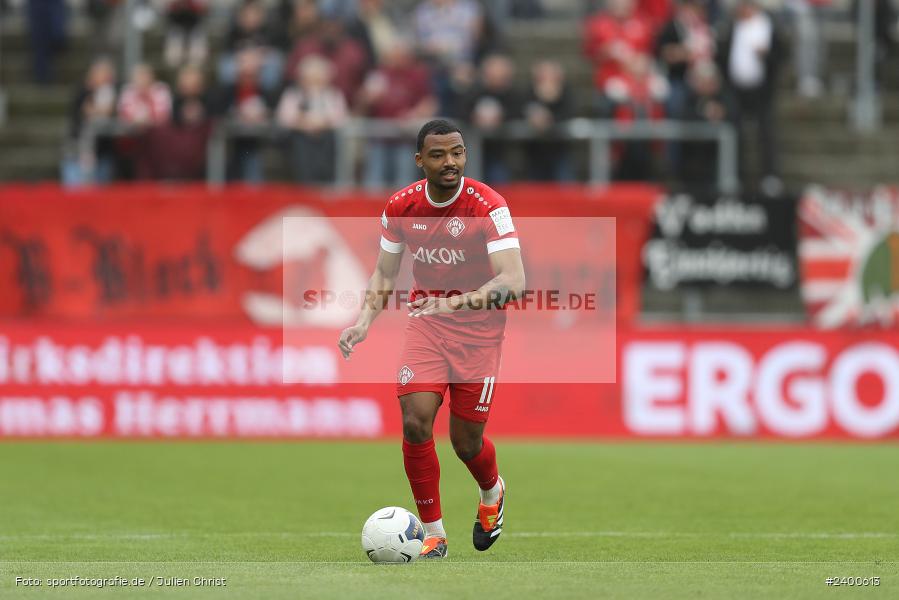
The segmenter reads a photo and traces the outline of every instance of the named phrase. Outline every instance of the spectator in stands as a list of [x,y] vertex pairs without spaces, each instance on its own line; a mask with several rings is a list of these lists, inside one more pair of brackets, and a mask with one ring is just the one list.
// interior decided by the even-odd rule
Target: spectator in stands
[[277,110],[277,124],[290,131],[290,152],[292,164],[297,181],[303,183],[332,183],[335,176],[335,156],[336,148],[335,129],[344,123],[348,116],[347,105],[342,91],[332,84],[334,68],[329,60],[313,54],[304,58],[297,67],[296,83],[283,92]]
[[171,120],[172,100],[168,85],[163,82],[157,81],[152,67],[140,63],[133,68],[129,82],[122,90],[119,96],[117,112],[120,123],[129,127],[130,133],[116,138],[117,169],[124,178],[129,179],[136,177],[136,166],[141,154],[141,139],[152,127],[166,124]]
[[[687,72],[694,65],[714,60],[714,35],[706,20],[705,7],[702,0],[679,0],[675,13],[662,27],[655,44],[655,53],[667,74],[668,94],[665,109],[668,118],[677,120],[686,119],[689,86],[687,80]],[[667,144],[671,170],[677,173],[682,167],[681,144],[675,140]]]
[[655,45],[656,54],[667,73],[669,91],[666,107],[666,112],[669,118],[679,119],[684,117],[688,93],[687,72],[695,64],[706,62],[714,58],[714,40],[713,33],[707,22],[702,0],[679,0],[675,14],[662,28]]
[[607,11],[600,11],[587,21],[584,45],[584,52],[594,65],[594,85],[599,95],[598,106],[601,115],[608,116],[613,114],[616,101],[626,101],[629,93],[645,85],[652,72],[652,58],[650,53],[653,39],[650,24],[636,12],[634,0],[608,0]]
[[296,73],[298,65],[310,56],[317,55],[330,62],[333,84],[343,93],[346,104],[350,104],[356,96],[369,67],[365,50],[360,43],[346,34],[343,22],[338,19],[321,19],[314,32],[298,40],[287,62],[287,73]]
[[93,46],[95,51],[112,52],[116,50],[121,42],[124,25],[123,21],[124,15],[124,0],[88,0],[86,10],[93,23]]
[[206,89],[205,75],[202,70],[193,65],[186,65],[179,70],[173,104],[173,123],[180,127],[190,127],[195,125],[204,124],[211,118],[212,107],[211,98]]
[[794,58],[799,95],[806,98],[816,98],[823,92],[822,75],[822,63],[826,54],[826,45],[821,34],[824,9],[831,4],[831,0],[786,0],[785,7],[793,18],[795,35]]
[[524,114],[531,127],[541,136],[537,139],[526,143],[526,154],[528,158],[527,173],[528,178],[540,181],[570,181],[574,179],[573,166],[570,154],[570,144],[560,139],[552,130],[555,125],[574,116],[573,98],[562,66],[557,62],[545,59],[534,64],[531,71],[531,79],[525,104]]
[[27,13],[33,57],[33,64],[34,76],[37,83],[44,85],[52,83],[53,79],[52,65],[53,59],[63,48],[66,42],[67,12],[64,0],[27,0]]
[[166,64],[173,69],[186,63],[201,64],[205,61],[208,50],[208,46],[203,22],[206,16],[208,0],[167,0],[165,8],[168,24],[164,53]]
[[424,0],[417,8],[414,15],[414,29],[419,46],[426,56],[440,63],[447,64],[458,62],[474,62],[483,23],[483,12],[481,6],[473,0]]
[[782,193],[783,185],[779,176],[778,149],[775,134],[775,97],[779,67],[783,55],[782,44],[772,18],[757,5],[757,0],[740,0],[734,11],[732,20],[725,28],[718,54],[719,67],[725,78],[733,107],[732,119],[740,135],[740,161],[745,183],[754,180],[749,176],[745,148],[749,130],[749,122],[755,121],[758,141],[756,155],[761,158],[761,187],[763,192],[773,196]]
[[380,64],[385,56],[391,49],[393,40],[400,35],[397,16],[393,12],[386,10],[384,0],[359,0],[357,13],[348,20],[347,33],[365,48],[369,64]]
[[896,4],[890,0],[854,0],[852,4],[852,13],[854,22],[858,23],[859,15],[860,1],[870,1],[874,3],[874,32],[876,72],[875,74],[879,83],[882,79],[890,55],[894,52],[897,41],[897,24]]
[[[220,91],[218,110],[221,115],[251,129],[267,125],[274,104],[272,94],[262,85],[262,56],[259,48],[248,47],[238,52],[236,59],[236,81],[230,84],[225,84]],[[264,179],[259,140],[255,135],[237,136],[233,141],[228,170],[230,179],[239,179],[248,183],[261,183]]]
[[[425,65],[416,59],[412,41],[398,36],[393,40],[389,49],[385,51],[381,65],[367,77],[357,100],[357,109],[360,114],[379,119],[393,119],[410,122],[410,127],[417,127],[417,121],[436,115],[437,103],[431,89],[430,75]],[[414,140],[408,136],[391,139],[370,139],[366,155],[364,180],[367,186],[376,188],[399,187],[417,178],[417,170],[413,159],[416,149]]]
[[[606,12],[599,12],[588,20],[584,45],[585,54],[595,64],[594,83],[597,91],[596,110],[600,116],[626,122],[635,120],[654,119],[663,116],[662,100],[667,96],[667,83],[656,73],[651,53],[653,45],[653,31],[650,22],[637,12],[635,0],[608,0]],[[649,143],[640,141],[616,144],[614,149],[615,177],[619,179],[644,179],[650,175],[652,154]]]
[[243,0],[239,6],[229,28],[225,41],[225,47],[218,64],[219,81],[224,85],[231,85],[237,80],[237,54],[248,47],[257,50],[262,62],[260,76],[260,82],[268,92],[273,92],[280,86],[283,72],[284,56],[278,49],[276,35],[268,19],[265,4],[260,0]]
[[110,121],[115,116],[116,104],[116,85],[114,64],[109,58],[103,57],[93,62],[83,83],[77,92],[70,112],[70,141],[62,167],[62,179],[65,186],[76,186],[91,183],[107,183],[112,180],[115,165],[114,154],[114,145],[110,139],[96,137],[91,130],[94,125]]
[[148,129],[140,139],[140,145],[135,156],[136,174],[139,179],[186,180],[195,180],[204,178],[206,163],[206,148],[211,129],[210,101],[206,92],[205,77],[202,71],[194,65],[187,65],[181,68],[177,76],[172,120],[167,123],[162,123]]
[[[495,54],[485,58],[481,66],[480,78],[471,95],[467,98],[463,112],[467,121],[482,132],[488,134],[494,133],[508,122],[522,117],[523,99],[514,82],[515,74],[515,64],[507,55]],[[488,183],[495,184],[505,183],[510,179],[509,162],[510,143],[501,139],[488,139],[483,145],[484,173],[485,179]]]
[[[725,122],[728,117],[727,107],[717,67],[711,60],[692,64],[687,74],[688,91],[683,118],[688,121],[695,122],[720,123]],[[691,141],[682,143],[682,166],[677,171],[682,181],[689,184],[712,185],[715,181],[718,149],[716,143],[711,141]]]
[[[281,16],[281,21],[284,25],[278,35],[279,40],[285,53],[289,53],[299,42],[315,34],[320,24],[321,16],[316,0],[283,0],[278,11]],[[289,79],[293,80],[293,71],[287,70],[286,74]]]
[[658,32],[663,25],[671,19],[673,6],[677,0],[637,0],[637,11],[649,24],[654,34]]
[[168,86],[163,82],[157,81],[152,67],[146,64],[139,64],[133,68],[129,84],[125,86],[120,95],[118,106],[118,116],[121,121],[127,124],[142,128],[168,123],[171,117],[172,107],[171,93]]
[[461,77],[454,72],[458,70],[471,75],[481,41],[484,25],[484,15],[481,5],[474,0],[425,0],[416,9],[413,18],[413,28],[419,48],[431,65],[435,92],[439,101],[441,114],[450,114],[458,97],[454,94],[453,85],[454,79]]

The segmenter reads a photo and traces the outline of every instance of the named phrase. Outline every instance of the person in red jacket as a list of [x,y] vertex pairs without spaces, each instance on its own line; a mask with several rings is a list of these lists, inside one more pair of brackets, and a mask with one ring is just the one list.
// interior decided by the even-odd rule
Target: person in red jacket
[[414,130],[402,131],[406,126],[417,128],[418,122],[434,115],[437,108],[437,101],[433,93],[430,73],[426,65],[416,59],[412,40],[398,36],[385,51],[381,65],[368,76],[356,99],[356,108],[359,113],[372,118],[397,120],[397,135],[390,138],[370,139],[367,147],[364,178],[366,186],[372,188],[397,187],[416,177],[416,167],[412,158],[415,153]]
[[[596,106],[599,116],[624,121],[659,118],[663,115],[662,102],[667,94],[667,84],[656,71],[652,53],[654,42],[654,32],[652,24],[638,12],[635,0],[608,0],[605,11],[598,12],[587,21],[584,42],[584,53],[594,65],[594,83],[597,95]],[[639,179],[648,175],[649,155],[643,143],[615,144],[616,178]]]

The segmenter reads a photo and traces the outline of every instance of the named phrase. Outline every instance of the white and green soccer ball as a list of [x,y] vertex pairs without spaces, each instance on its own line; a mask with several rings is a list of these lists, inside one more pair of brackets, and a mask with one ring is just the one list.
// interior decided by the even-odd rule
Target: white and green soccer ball
[[424,538],[424,529],[418,518],[406,509],[399,507],[386,507],[377,511],[368,518],[363,527],[361,538],[362,549],[366,552],[371,561],[378,563],[409,563],[417,560],[422,549]]

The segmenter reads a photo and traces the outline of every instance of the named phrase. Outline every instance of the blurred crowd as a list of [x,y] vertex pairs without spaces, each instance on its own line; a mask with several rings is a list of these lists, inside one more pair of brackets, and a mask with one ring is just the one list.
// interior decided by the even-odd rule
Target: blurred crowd
[[[121,56],[122,0],[88,0],[96,28],[96,58],[73,102],[71,144],[63,169],[66,183],[104,182],[114,178],[192,179],[204,176],[207,141],[218,119],[245,128],[230,140],[228,174],[231,179],[260,183],[265,177],[262,154],[273,140],[258,131],[272,131],[297,182],[325,184],[335,181],[336,131],[355,116],[415,123],[437,115],[454,118],[486,134],[512,121],[527,123],[533,133],[528,142],[512,143],[487,134],[482,158],[484,178],[493,184],[515,179],[570,181],[578,176],[572,147],[553,126],[578,115],[622,121],[671,119],[688,122],[731,122],[736,126],[741,148],[754,148],[756,174],[764,187],[775,194],[780,184],[775,103],[780,69],[792,56],[798,95],[812,99],[824,91],[825,47],[820,29],[833,0],[593,0],[586,2],[580,32],[584,60],[593,68],[592,89],[574,86],[562,60],[548,55],[529,65],[517,64],[502,32],[509,18],[540,18],[546,0],[391,0],[240,0],[235,3],[221,48],[211,53],[205,24],[210,12],[210,0],[144,0],[135,18],[166,25],[163,56],[137,66],[120,82],[113,60]],[[616,179],[647,179],[660,156],[678,178],[697,182],[714,180],[716,147],[706,142],[655,143],[637,141],[616,143],[611,154]],[[358,176],[372,187],[398,186],[415,177],[413,141],[398,124],[396,134],[369,138],[358,166]],[[52,77],[50,58],[64,28],[53,6],[63,0],[30,0],[35,44],[35,72],[41,81]],[[878,28],[878,54],[889,55],[894,33],[889,25]],[[876,0],[879,24],[896,24],[890,0]],[[118,125],[115,135],[87,135],[97,123]],[[163,64],[163,78],[150,64]]]

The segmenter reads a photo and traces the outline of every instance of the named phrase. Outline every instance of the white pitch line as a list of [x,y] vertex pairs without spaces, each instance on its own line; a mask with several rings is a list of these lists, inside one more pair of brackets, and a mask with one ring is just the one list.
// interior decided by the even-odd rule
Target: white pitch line
[[[725,537],[736,538],[765,539],[890,539],[899,537],[898,532],[705,532],[591,531],[556,532],[546,531],[530,531],[516,532],[505,532],[506,537],[521,538],[705,538]],[[109,533],[34,534],[0,535],[0,541],[35,540],[95,541],[136,540],[140,541],[153,540],[230,537],[277,538],[355,538],[360,534],[352,532],[324,531],[322,532],[222,532],[218,533],[204,532],[135,533]]]
[[898,533],[878,532],[822,532],[818,533],[810,532],[776,532],[774,533],[730,533],[731,537],[757,538],[780,539],[788,538],[807,539],[865,539],[894,538],[899,537]]
[[[792,560],[776,561],[715,561],[693,560],[672,561],[642,560],[623,561],[619,560],[549,561],[456,561],[451,559],[438,561],[421,561],[434,565],[436,569],[452,566],[488,565],[495,567],[506,565],[606,565],[645,565],[650,564],[679,565],[683,564],[700,565],[732,564],[755,565],[788,565],[792,564],[813,565],[875,565],[881,568],[885,566],[899,564],[895,561],[882,561],[878,563],[873,560],[796,561]],[[331,565],[370,568],[401,568],[402,564],[388,564],[380,565],[366,561],[213,561],[191,560],[165,561],[38,561],[34,560],[6,561],[0,560],[0,565],[20,565],[24,564],[45,565],[257,565]]]

